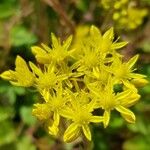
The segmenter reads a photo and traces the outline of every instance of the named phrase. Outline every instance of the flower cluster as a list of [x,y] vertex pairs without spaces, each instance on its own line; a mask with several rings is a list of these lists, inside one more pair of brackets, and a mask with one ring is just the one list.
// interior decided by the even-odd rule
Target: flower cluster
[[143,21],[143,20],[145,16],[146,16],[148,12],[147,9],[143,8],[143,9],[137,7],[136,5],[136,1],[134,0],[122,0],[118,1],[114,0],[116,1],[110,0],[102,0],[101,3],[101,4],[106,10],[110,9],[113,10],[113,15],[112,17],[116,24],[118,26],[122,28],[126,27],[128,29],[135,29],[144,22]]
[[[118,39],[114,41],[114,31],[112,27],[102,35],[98,28],[92,25],[89,29],[88,34],[81,36],[80,39],[72,41],[72,35],[62,42],[53,34],[51,34],[51,38],[52,42],[51,47],[41,43],[41,47],[35,46],[32,47],[32,51],[37,61],[37,65],[31,62],[27,64],[23,58],[19,56],[17,56],[15,64],[16,66],[14,71],[10,70],[6,71],[1,74],[2,78],[10,81],[14,86],[33,87],[42,95],[43,102],[34,104],[34,107],[32,112],[35,117],[45,124],[50,135],[57,136],[61,136],[63,133],[63,139],[65,142],[69,142],[73,141],[81,135],[85,136],[88,140],[91,140],[90,123],[103,123],[105,129],[111,121],[111,112],[115,110],[118,111],[125,120],[130,123],[134,123],[136,118],[133,112],[128,108],[132,106],[139,100],[140,96],[138,93],[137,87],[145,85],[147,82],[144,75],[136,73],[134,66],[138,58],[138,54],[126,62],[122,60],[124,58],[117,50],[125,46],[128,42],[119,42]],[[122,88],[119,91],[115,90],[116,85]],[[104,113],[100,115],[97,113],[100,109]]]

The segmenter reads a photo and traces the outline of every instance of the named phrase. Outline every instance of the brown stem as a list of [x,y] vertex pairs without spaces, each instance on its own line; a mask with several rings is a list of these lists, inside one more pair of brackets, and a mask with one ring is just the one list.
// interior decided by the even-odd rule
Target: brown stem
[[84,136],[83,141],[83,150],[92,150],[92,141],[87,140]]
[[63,8],[60,2],[58,1],[60,0],[43,0],[46,4],[53,8],[58,14],[60,18],[64,21],[65,25],[69,27],[71,33],[74,33],[74,24],[69,18],[66,12]]

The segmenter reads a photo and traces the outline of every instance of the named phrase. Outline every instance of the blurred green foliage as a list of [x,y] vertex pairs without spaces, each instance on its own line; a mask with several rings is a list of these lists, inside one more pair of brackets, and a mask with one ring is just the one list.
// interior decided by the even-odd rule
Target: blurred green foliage
[[[30,52],[30,46],[44,42],[49,43],[49,36],[51,31],[57,34],[64,39],[68,35],[73,32],[73,28],[80,24],[95,24],[103,30],[109,29],[107,27],[113,26],[113,22],[108,22],[111,11],[108,11],[108,17],[105,16],[98,0],[89,1],[91,0],[62,0],[58,3],[61,7],[52,6],[48,1],[52,2],[55,0],[0,0],[0,70],[1,72],[9,68],[13,68],[16,55],[22,55],[22,57],[28,60],[33,58]],[[51,150],[49,149],[58,150],[71,150],[76,148],[79,149],[83,149],[81,143],[64,144],[61,142],[48,135],[42,127],[41,123],[39,122],[33,117],[31,112],[34,102],[38,100],[38,96],[35,91],[13,86],[7,82],[1,80],[0,83],[0,150]],[[125,123],[123,119],[114,113],[114,118],[108,128],[104,130],[102,126],[96,126],[92,128],[93,136],[92,149],[97,150],[149,150],[150,136],[150,84],[149,84],[140,90],[141,100],[133,109],[137,117],[136,123],[132,125]],[[137,68],[142,73],[147,75],[150,82],[150,16],[147,16],[142,26],[134,31],[127,31],[115,29],[116,33],[120,35],[130,42],[128,47],[123,52],[128,58],[136,53],[140,53],[141,57]],[[150,11],[150,0],[139,0],[143,7],[147,7]],[[66,14],[64,16],[60,13]]]
[[37,37],[29,31],[23,26],[17,26],[13,27],[10,33],[11,45],[15,46],[15,47],[19,46],[18,47],[22,45],[31,45],[37,42]]

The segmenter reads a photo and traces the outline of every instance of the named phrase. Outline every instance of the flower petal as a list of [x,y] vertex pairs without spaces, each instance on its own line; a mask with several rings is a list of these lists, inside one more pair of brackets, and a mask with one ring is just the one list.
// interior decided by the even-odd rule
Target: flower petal
[[31,46],[31,50],[34,55],[42,55],[46,54],[46,51],[41,48],[37,46],[33,46],[32,48]]
[[146,75],[135,73],[131,73],[130,72],[129,77],[136,79],[146,78]]
[[73,39],[72,35],[70,36],[65,40],[67,41],[64,41],[63,45],[63,49],[65,50],[69,50],[67,49],[69,48],[72,41],[72,37]]
[[82,129],[85,136],[90,142],[91,140],[91,134],[89,126],[86,124],[87,125],[82,125]]
[[49,129],[49,134],[52,135],[56,136],[59,130],[57,125],[55,125],[55,123],[47,129]]
[[59,47],[60,43],[60,42],[59,38],[58,40],[54,33],[51,33],[52,44],[52,48],[54,48],[54,49],[58,47]]
[[103,118],[104,116],[104,119],[103,124],[104,122],[104,127],[105,129],[108,125],[110,120],[110,111],[109,110],[105,110],[104,113]]
[[120,42],[116,43],[113,43],[111,46],[112,49],[119,49],[127,45],[129,43],[127,42]]
[[115,109],[120,112],[122,116],[127,122],[131,123],[135,123],[136,118],[133,112],[126,108],[122,106],[117,106]]
[[135,85],[137,87],[142,87],[149,83],[149,81],[143,78],[139,79],[135,79],[131,80],[131,83]]
[[132,68],[137,61],[139,57],[139,55],[136,55],[130,59],[127,63],[130,69],[131,68]]
[[65,118],[70,119],[72,119],[74,115],[73,111],[72,110],[68,108],[69,109],[62,110],[58,113]]
[[29,65],[32,70],[35,74],[39,76],[43,74],[41,70],[41,69],[38,68],[34,63],[30,62],[29,61]]
[[90,118],[90,122],[97,123],[103,122],[104,121],[104,117],[100,116],[93,116]]
[[92,25],[90,29],[90,34],[95,37],[100,37],[101,36],[101,32],[100,31],[96,26]]
[[131,91],[129,95],[127,95],[124,97],[120,98],[120,96],[117,100],[121,103],[119,104],[124,107],[129,107],[133,105],[140,99],[140,95],[135,92],[133,92]]
[[1,75],[0,73],[0,77],[6,80],[12,80],[13,78],[13,77],[10,70],[6,71],[4,71]]
[[64,134],[64,138],[63,136],[64,142],[71,142],[75,140],[75,139],[79,137],[80,133],[80,128],[76,123],[72,123],[66,130]]
[[103,38],[107,38],[105,39],[109,38],[107,39],[112,40],[114,39],[114,28],[112,27],[104,33]]
[[54,112],[54,116],[53,117],[55,125],[58,126],[59,125],[60,115],[59,116],[58,112]]

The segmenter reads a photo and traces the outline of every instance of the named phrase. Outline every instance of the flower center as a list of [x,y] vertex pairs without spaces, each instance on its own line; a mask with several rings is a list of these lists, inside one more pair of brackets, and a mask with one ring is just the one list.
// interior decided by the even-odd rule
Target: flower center
[[105,95],[103,98],[102,102],[99,103],[102,103],[102,108],[105,109],[109,109],[110,110],[114,108],[116,104],[115,97],[113,94],[108,93],[103,95]]
[[89,120],[92,115],[92,114],[85,109],[82,109],[77,112],[76,113],[75,118],[74,116],[74,121],[81,125],[89,123]]
[[38,86],[42,89],[47,88],[48,89],[55,85],[55,84],[57,80],[56,75],[52,73],[50,74],[44,74],[43,76],[39,77],[38,82]]

